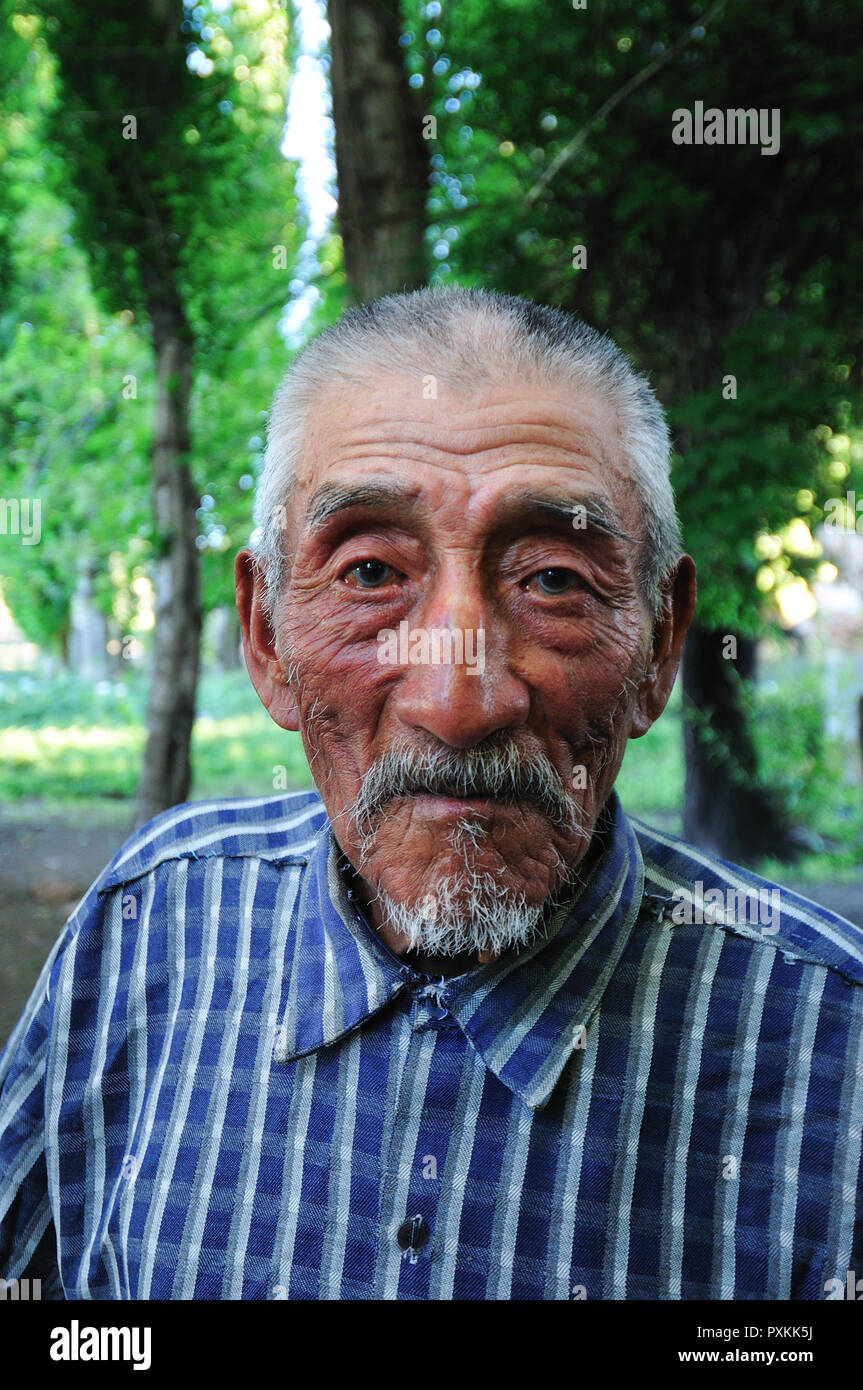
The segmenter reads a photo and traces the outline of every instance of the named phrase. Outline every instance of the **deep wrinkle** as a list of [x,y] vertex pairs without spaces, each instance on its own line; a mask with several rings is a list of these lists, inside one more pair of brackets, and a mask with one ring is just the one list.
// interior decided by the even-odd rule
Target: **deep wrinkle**
[[[327,394],[327,408],[315,414],[286,511],[291,571],[272,616],[274,642],[260,646],[257,686],[276,720],[300,730],[338,843],[357,875],[372,923],[397,955],[408,943],[389,932],[379,903],[416,904],[438,883],[456,883],[459,872],[494,883],[541,915],[584,858],[630,737],[641,736],[665,704],[677,662],[693,567],[685,561],[678,596],[655,625],[638,580],[645,525],[619,449],[617,418],[601,395],[538,386],[527,405],[500,385],[429,402],[408,375],[375,384],[373,391],[345,388]],[[568,829],[552,823],[539,805],[504,798],[461,807],[476,829],[455,848],[450,826],[461,805],[450,797],[401,796],[385,805],[370,840],[351,819],[365,778],[393,750],[448,751],[490,748],[503,740],[523,759],[547,759],[576,812]],[[484,629],[486,662],[481,676],[458,665],[381,665],[376,634],[404,620],[414,629]],[[572,526],[576,506],[585,506],[588,525]]]

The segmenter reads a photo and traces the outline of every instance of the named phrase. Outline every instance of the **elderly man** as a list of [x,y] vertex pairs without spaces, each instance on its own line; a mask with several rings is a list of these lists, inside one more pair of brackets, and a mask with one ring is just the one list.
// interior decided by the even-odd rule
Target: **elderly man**
[[668,439],[660,406],[612,343],[562,312],[505,297],[455,289],[391,297],[350,313],[302,353],[274,403],[259,501],[257,550],[237,557],[237,589],[249,675],[274,721],[302,737],[318,792],[182,805],[153,820],[122,849],[68,922],[2,1060],[0,1274],[42,1278],[44,1295],[109,1299],[820,1299],[842,1296],[863,1255],[858,1187],[863,1109],[863,937],[851,924],[751,874],[626,819],[613,788],[628,739],[644,735],[667,703],[695,598],[694,564],[682,553],[668,473]]

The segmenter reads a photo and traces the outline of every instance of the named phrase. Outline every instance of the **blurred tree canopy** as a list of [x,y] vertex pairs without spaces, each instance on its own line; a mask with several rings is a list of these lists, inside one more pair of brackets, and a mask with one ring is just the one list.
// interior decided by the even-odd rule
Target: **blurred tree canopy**
[[[62,110],[50,37],[59,21],[6,3],[0,52],[6,71],[0,110],[0,153],[4,166],[0,259],[3,294],[0,310],[0,413],[5,491],[27,495],[39,486],[45,544],[4,552],[4,590],[18,622],[31,639],[63,652],[78,558],[86,548],[96,570],[96,598],[106,613],[134,602],[127,583],[145,570],[154,552],[154,526],[149,465],[156,383],[150,330],[133,266],[119,239],[103,248],[104,234],[91,231],[92,262],[82,251],[83,240],[74,222]],[[206,122],[223,128],[231,148],[227,166],[197,207],[186,239],[174,242],[195,335],[195,373],[191,398],[191,472],[207,505],[199,511],[204,609],[234,601],[229,556],[248,536],[251,495],[272,387],[289,360],[276,324],[290,296],[289,283],[306,222],[294,191],[295,166],[277,153],[284,117],[284,65],[291,53],[280,39],[269,88],[270,110],[260,110],[260,90],[253,80],[234,77],[246,48],[261,49],[253,14],[240,5],[231,16],[215,15],[210,39],[201,38],[207,15],[191,16],[183,44],[209,57],[214,71],[190,75],[197,124],[183,133],[179,155],[200,164]],[[274,264],[274,245],[287,249],[278,270]],[[93,291],[104,264],[104,289]],[[178,156],[176,186],[184,183]],[[206,159],[213,173],[212,139]]]
[[[10,280],[38,345],[32,357],[12,343],[1,384],[18,454],[21,493],[39,491],[52,539],[50,566],[67,561],[61,541],[73,527],[82,533],[75,565],[64,563],[65,583],[52,606],[61,638],[63,611],[81,566],[103,574],[151,559],[157,572],[157,614],[148,737],[140,795],[142,820],[187,795],[190,776],[188,750],[194,711],[200,637],[200,544],[222,548],[228,530],[212,517],[200,536],[196,516],[213,504],[213,489],[249,490],[247,458],[211,459],[218,411],[202,412],[205,467],[198,472],[191,432],[193,373],[210,393],[231,376],[247,387],[249,372],[271,366],[260,402],[264,407],[281,345],[274,329],[289,292],[287,282],[300,240],[291,166],[280,155],[288,54],[286,17],[278,6],[235,4],[227,16],[201,5],[187,9],[153,0],[131,12],[105,0],[87,6],[46,0],[26,16],[6,5],[4,17],[36,68],[39,93],[22,83],[30,107],[16,155],[22,180],[32,184],[43,145],[50,204],[22,204],[18,221],[41,211],[42,252],[63,241],[69,205],[75,244],[83,252],[90,278],[72,274],[75,297],[58,324],[54,295],[62,305],[69,267],[52,254],[46,283],[12,262]],[[96,358],[86,340],[100,337],[100,348],[134,324],[138,343],[127,333],[121,346],[142,369],[142,381],[128,359],[114,378],[107,351]],[[57,589],[56,574],[39,575],[24,552],[17,580],[31,594],[40,580]],[[27,427],[40,431],[44,417],[54,417],[50,472]],[[52,333],[71,337],[71,352],[58,360],[46,355]],[[128,456],[105,459],[117,434]],[[73,392],[61,427],[54,401],[68,397]],[[117,516],[116,491],[133,490]],[[112,319],[108,333],[98,334],[99,317]],[[64,381],[44,380],[56,364]],[[234,395],[234,421],[245,412]],[[149,477],[140,465],[149,448]],[[33,370],[23,379],[20,358]],[[95,467],[82,469],[87,453]]]
[[[863,12],[836,1],[794,0],[777,10],[725,0],[709,5],[685,0],[609,1],[580,9],[514,0],[454,0],[412,7],[404,38],[413,75],[438,123],[433,158],[430,235],[441,284],[453,279],[563,305],[609,333],[647,372],[670,414],[676,445],[674,480],[687,544],[699,567],[699,606],[689,668],[688,835],[736,857],[760,850],[793,850],[780,808],[758,786],[754,752],[741,705],[740,678],[753,671],[752,639],[776,613],[770,600],[796,575],[809,576],[818,561],[810,530],[823,516],[825,499],[860,478],[861,448],[850,439],[860,415],[863,346],[859,267],[863,250],[863,90],[859,81]],[[673,112],[703,106],[779,113],[780,148],[770,155],[753,144],[678,144],[672,140]],[[734,636],[742,658],[735,667],[722,651],[726,636]]]

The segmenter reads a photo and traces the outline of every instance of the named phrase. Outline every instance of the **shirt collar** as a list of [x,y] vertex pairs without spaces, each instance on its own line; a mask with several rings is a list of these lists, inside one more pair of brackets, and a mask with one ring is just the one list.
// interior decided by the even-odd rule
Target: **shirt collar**
[[[490,1071],[531,1109],[544,1106],[574,1050],[584,1045],[585,1032],[627,944],[642,905],[644,872],[640,847],[614,791],[602,812],[605,829],[603,848],[577,893],[555,914],[542,938],[520,953],[508,952],[497,961],[445,982],[438,996]],[[308,867],[298,930],[305,939],[305,951],[330,962],[338,977],[335,987],[317,994],[316,1007],[303,1007],[306,990],[294,996],[294,1017],[286,1022],[276,1060],[285,1061],[333,1043],[362,1024],[421,978],[412,967],[399,961],[353,907],[338,867],[340,852],[328,825],[318,835]],[[327,996],[339,995],[339,1008],[326,1008]]]

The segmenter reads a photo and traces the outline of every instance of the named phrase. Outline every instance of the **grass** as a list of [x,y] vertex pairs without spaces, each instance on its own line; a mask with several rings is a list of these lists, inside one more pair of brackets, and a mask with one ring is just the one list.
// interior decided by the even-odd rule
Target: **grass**
[[[0,677],[0,752],[0,798],[11,803],[37,798],[54,806],[134,797],[145,740],[146,687],[138,672],[121,681],[93,684],[71,678],[50,681],[15,673]],[[266,714],[244,672],[204,675],[200,685],[197,717],[193,737],[193,798],[273,794],[275,769],[284,768],[282,779],[289,789],[312,785],[299,735],[280,730]]]

